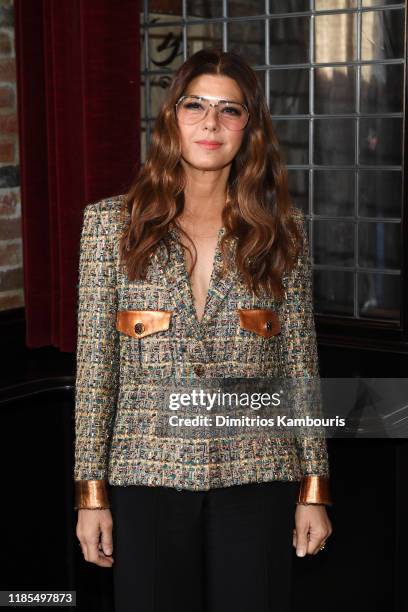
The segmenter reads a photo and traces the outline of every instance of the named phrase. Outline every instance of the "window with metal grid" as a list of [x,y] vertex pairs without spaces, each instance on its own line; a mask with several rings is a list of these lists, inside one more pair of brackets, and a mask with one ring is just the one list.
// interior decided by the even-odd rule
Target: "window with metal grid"
[[405,3],[395,3],[385,0],[145,0],[141,17],[142,55],[141,146],[143,164],[154,120],[174,71],[192,54],[202,48],[214,46],[241,53],[257,73],[262,84],[289,174],[290,190],[294,203],[306,213],[314,276],[315,313],[326,317],[381,325],[395,330],[400,328],[402,309],[402,273],[403,145],[405,94]]

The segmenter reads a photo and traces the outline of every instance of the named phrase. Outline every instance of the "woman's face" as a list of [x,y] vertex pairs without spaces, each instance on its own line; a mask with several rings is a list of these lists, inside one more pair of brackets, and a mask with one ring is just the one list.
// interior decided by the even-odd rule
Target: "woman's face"
[[[181,144],[181,155],[185,162],[198,169],[207,170],[217,170],[231,163],[239,150],[246,130],[230,130],[221,123],[216,108],[210,107],[206,116],[193,125],[188,125],[178,122]],[[212,96],[221,99],[245,103],[242,92],[235,80],[226,76],[202,75],[191,80],[184,95]],[[215,148],[207,148],[198,142],[204,140],[216,141],[222,144]]]

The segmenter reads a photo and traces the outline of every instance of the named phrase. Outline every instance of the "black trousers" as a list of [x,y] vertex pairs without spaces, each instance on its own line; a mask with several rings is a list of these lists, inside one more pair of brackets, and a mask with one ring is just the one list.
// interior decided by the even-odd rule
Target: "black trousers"
[[201,491],[177,490],[171,487],[111,486],[111,509],[113,521],[113,571],[115,595],[115,612],[290,612],[290,595],[291,565],[294,552],[292,539],[298,482],[273,481],[265,483],[254,483]]

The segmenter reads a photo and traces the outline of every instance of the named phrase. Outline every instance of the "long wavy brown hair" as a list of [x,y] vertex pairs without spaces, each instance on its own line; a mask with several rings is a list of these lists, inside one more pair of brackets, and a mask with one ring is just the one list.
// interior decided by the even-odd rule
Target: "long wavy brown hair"
[[[227,187],[228,197],[221,215],[225,231],[220,244],[223,260],[222,275],[227,265],[235,265],[241,273],[247,287],[258,296],[262,290],[279,298],[284,296],[283,273],[292,269],[300,250],[302,237],[294,218],[294,210],[288,189],[287,170],[281,159],[278,142],[261,86],[254,71],[239,55],[233,52],[224,52],[216,48],[201,50],[191,56],[176,72],[157,117],[145,163],[139,170],[124,199],[124,214],[129,213],[130,219],[120,239],[121,263],[125,266],[129,280],[145,278],[149,260],[162,238],[169,253],[168,232],[171,222],[193,244],[176,220],[183,211],[185,176],[180,160],[181,150],[175,107],[176,102],[185,92],[190,81],[203,74],[224,75],[235,80],[242,92],[249,111],[249,118],[240,149],[232,162]],[[230,260],[226,245],[231,237],[236,237],[235,261]],[[191,273],[196,263],[196,248],[195,253]]]

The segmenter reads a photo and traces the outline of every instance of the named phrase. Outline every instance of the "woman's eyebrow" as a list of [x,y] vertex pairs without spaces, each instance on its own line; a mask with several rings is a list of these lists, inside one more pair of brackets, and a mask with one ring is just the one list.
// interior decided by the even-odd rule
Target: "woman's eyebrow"
[[232,102],[240,104],[243,104],[237,100],[221,97],[202,95],[201,94],[187,93],[186,95],[192,96],[196,96],[202,98],[207,98],[211,100],[217,100],[221,102]]

